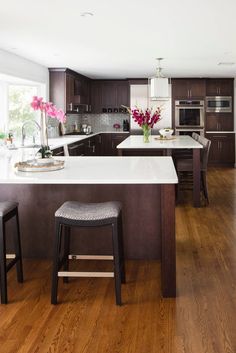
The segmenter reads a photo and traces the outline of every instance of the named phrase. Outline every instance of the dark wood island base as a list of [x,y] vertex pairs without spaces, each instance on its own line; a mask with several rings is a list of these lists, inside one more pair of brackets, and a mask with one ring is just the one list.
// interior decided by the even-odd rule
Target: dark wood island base
[[[125,185],[103,184],[96,185],[66,184],[60,185],[56,184],[50,185],[46,184],[0,184],[0,199],[18,201],[21,227],[23,257],[38,258],[52,258],[52,248],[54,232],[54,213],[63,202],[70,200],[78,200],[82,202],[100,202],[114,200],[122,201],[123,206],[124,238],[125,258],[130,259],[161,259],[162,285],[163,297],[176,297],[176,275],[175,234],[175,199],[174,184]],[[72,247],[80,254],[109,254],[111,250],[111,241],[110,230],[106,227],[98,229],[83,229],[78,234],[78,230],[73,229],[72,236]],[[89,234],[90,242],[85,243]],[[9,223],[9,227],[14,226]]]

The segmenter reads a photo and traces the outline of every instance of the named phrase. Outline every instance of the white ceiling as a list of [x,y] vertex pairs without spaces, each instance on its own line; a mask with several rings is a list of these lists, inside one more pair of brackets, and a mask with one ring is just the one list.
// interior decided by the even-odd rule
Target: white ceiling
[[[236,62],[235,18],[236,14],[236,0],[230,0],[222,1],[218,0],[141,0],[43,0],[39,1],[25,0],[18,1],[8,0],[0,5],[0,48],[16,54],[48,67],[68,67],[92,78],[112,78],[145,77],[154,75],[156,66],[155,57],[164,57],[163,68],[164,74],[169,77],[232,77],[236,76],[236,65],[230,66],[217,66],[219,62]],[[79,15],[86,11],[94,13],[94,17],[84,18]]]

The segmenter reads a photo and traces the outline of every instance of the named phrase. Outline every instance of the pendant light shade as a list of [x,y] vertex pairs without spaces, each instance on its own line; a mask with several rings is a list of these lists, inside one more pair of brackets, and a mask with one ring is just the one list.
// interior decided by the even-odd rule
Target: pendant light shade
[[157,71],[156,77],[153,77],[149,79],[149,96],[151,100],[166,100],[170,98],[169,93],[169,82],[168,78],[164,77],[163,76],[161,70],[162,72],[162,68],[160,66],[160,62],[162,59],[163,58],[158,58],[159,64]]

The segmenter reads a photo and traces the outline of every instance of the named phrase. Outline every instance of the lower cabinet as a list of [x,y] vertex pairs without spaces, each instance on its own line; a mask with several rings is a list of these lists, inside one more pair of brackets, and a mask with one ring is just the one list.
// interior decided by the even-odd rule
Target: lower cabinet
[[84,156],[85,154],[85,145],[84,141],[82,142],[79,141],[68,145],[68,150],[69,156]]
[[116,147],[119,144],[129,136],[129,134],[125,133],[105,133],[103,134],[102,135],[102,148],[101,155],[106,156],[116,156],[118,155],[118,151]]
[[210,141],[211,139],[211,145],[209,155],[209,165],[216,166],[234,166],[235,160],[235,134],[233,133],[207,133],[206,136]]
[[53,149],[52,152],[53,152],[53,156],[64,156],[65,155],[64,152],[64,148],[62,147],[58,147],[60,148]]
[[118,151],[116,147],[120,143],[130,135],[126,133],[102,133],[104,134],[99,134],[86,139],[80,142],[80,141],[73,143],[68,145],[68,150],[69,156],[118,156]]

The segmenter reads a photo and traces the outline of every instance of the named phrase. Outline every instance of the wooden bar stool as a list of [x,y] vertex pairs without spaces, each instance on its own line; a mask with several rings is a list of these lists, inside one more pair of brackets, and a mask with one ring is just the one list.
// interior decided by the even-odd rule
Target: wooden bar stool
[[[68,277],[114,277],[115,279],[116,305],[121,305],[121,283],[125,283],[125,270],[123,244],[122,219],[121,202],[89,203],[82,203],[75,201],[67,201],[55,213],[55,222],[56,230],[54,246],[53,268],[52,279],[51,301],[52,305],[57,303],[58,282],[58,277],[63,277],[65,283],[68,281]],[[89,255],[70,255],[70,227],[99,227],[102,226],[111,226],[112,230],[113,256]],[[72,272],[68,270],[69,263],[69,259],[83,259],[90,260],[94,259],[99,260],[114,260],[114,272]],[[64,248],[61,255],[62,231],[64,229]],[[60,270],[63,265],[63,271]]]
[[[7,292],[7,273],[16,263],[17,274],[17,278],[18,282],[22,283],[23,281],[22,257],[21,252],[21,248],[20,233],[18,211],[18,203],[14,202],[5,201],[0,203],[0,274],[1,296],[1,303],[6,305],[8,301]],[[5,223],[13,217],[17,218],[16,219],[16,231],[14,234],[14,240],[15,254],[6,254],[6,244]],[[7,265],[7,260],[10,260],[8,264]]]

